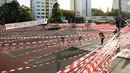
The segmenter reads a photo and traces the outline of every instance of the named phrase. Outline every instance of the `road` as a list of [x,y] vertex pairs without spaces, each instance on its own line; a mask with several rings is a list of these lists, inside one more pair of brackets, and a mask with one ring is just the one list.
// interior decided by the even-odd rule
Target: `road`
[[[82,55],[75,58],[74,58],[68,60],[64,60],[60,62],[60,69],[59,70],[69,65],[73,62],[85,55],[86,54],[84,54],[83,53],[86,53],[87,54],[89,52],[95,49],[100,46],[100,40],[95,40],[93,41],[94,40],[88,41],[87,41],[83,43],[83,44],[79,46],[78,45],[75,47],[79,47],[79,50],[69,51],[67,51],[61,52],[61,55],[64,59],[66,55],[66,57],[76,56],[78,55],[73,55],[80,52],[84,52],[82,53],[83,55]],[[51,63],[53,64],[48,64],[46,65],[45,63],[50,60],[50,61],[54,59],[56,59],[56,54],[52,54],[54,55],[50,55],[45,58],[46,57],[44,57],[37,59],[34,60],[29,62],[25,62],[27,66],[31,65],[35,65],[37,63],[44,64],[42,66],[35,68],[25,70],[21,71],[11,72],[12,73],[56,73],[57,71],[57,63],[59,62]],[[105,39],[105,41],[103,42],[105,42],[109,39]],[[72,54],[73,53],[75,54]]]
[[[94,50],[98,47],[100,46],[100,39],[96,39],[90,40],[90,39],[79,45],[80,44],[73,46],[77,48],[73,49],[67,47],[67,48],[63,47],[53,48],[45,48],[44,46],[40,47],[41,46],[35,48],[25,49],[18,50],[14,51],[4,51],[0,52],[0,60],[1,58],[0,65],[1,65],[0,68],[1,71],[9,69],[18,68],[26,66],[33,66],[38,64],[42,64],[43,65],[35,68],[32,68],[24,70],[13,72],[10,73],[55,73],[59,70],[69,65],[73,62],[80,58],[89,52]],[[17,36],[36,36],[40,35],[44,36],[45,35],[50,36],[73,35],[79,34],[79,31],[74,30],[70,29],[65,29],[62,31],[55,31],[51,32],[49,31],[47,32],[40,30],[35,31],[31,30],[27,32],[26,31],[15,31],[11,33],[9,32],[3,32],[8,34],[5,34],[7,35],[1,33],[2,36],[14,36],[14,33],[17,33]],[[125,65],[129,63],[128,62],[129,60],[124,59],[120,58],[116,58],[112,63],[112,64],[109,70],[112,73],[121,73],[116,71],[121,68],[118,67],[118,66],[114,69],[112,69],[116,63],[121,60],[121,63],[120,61],[119,66],[125,63],[124,68],[126,67],[127,70],[127,66],[129,67],[129,65]],[[97,32],[99,31],[91,30],[82,30],[84,31],[80,31],[80,34],[88,34],[96,32],[95,35],[87,36],[85,37],[88,38],[94,38],[99,36]],[[55,40],[53,39],[32,39],[28,40],[21,40],[16,42],[20,42],[35,41],[41,40],[43,41],[46,40]],[[58,59],[57,60],[57,55],[59,55],[59,53],[56,51],[60,51],[58,50],[63,50],[60,53],[60,58]],[[113,32],[111,31],[106,31],[103,33],[107,34],[111,34]],[[78,39],[78,37],[71,37],[72,40],[74,40]],[[104,41],[105,42],[110,39],[106,37]],[[60,64],[60,68],[58,69],[57,69],[57,65]],[[60,43],[56,42],[54,43],[58,44]],[[125,69],[124,72],[125,73],[127,73]],[[20,46],[24,46],[26,45],[22,45]],[[66,39],[68,40],[67,37]],[[56,37],[55,39],[57,39]],[[4,39],[3,41],[5,41]],[[9,43],[8,41],[7,43]],[[6,48],[5,46],[4,48]]]
[[[1,71],[9,69],[17,68],[25,66],[27,64],[24,64],[24,62],[34,58],[36,58],[40,56],[46,56],[47,54],[54,53],[57,51],[57,48],[43,48],[41,47],[39,48],[23,49],[22,50],[10,51],[1,51],[0,54],[0,60],[1,58],[0,65],[1,65],[0,68]],[[76,33],[80,31],[75,32],[77,31],[76,30],[66,29],[62,31],[54,31],[50,33],[44,33],[44,30],[37,31],[33,31],[33,30],[28,31],[28,34],[23,32],[26,32],[26,30],[22,30],[22,34],[20,31],[13,31],[7,32],[8,31],[4,32],[2,32],[8,34],[8,36],[13,36],[15,35],[12,35],[17,32],[17,35],[24,36],[29,36],[27,35],[31,36],[42,34],[40,35],[44,34],[42,35],[50,35],[51,33],[51,36],[67,35],[73,35],[78,34]],[[19,40],[15,42],[31,41],[30,42],[38,40],[45,40],[47,39],[35,39],[35,38],[32,40],[33,39],[29,40]],[[77,39],[77,37],[72,37],[73,40]],[[88,33],[92,33],[96,31],[94,31],[90,32],[92,31],[88,32]],[[4,35],[4,37],[6,36],[1,33],[2,38]],[[19,45],[24,48],[23,46],[26,46],[24,45]],[[4,48],[4,49],[8,47],[6,46],[7,47],[2,47],[0,48]],[[61,49],[64,49],[64,47],[61,47]],[[80,34],[87,34],[83,32],[83,33]],[[1,40],[4,41],[8,41],[6,40]],[[12,48],[14,47],[10,47],[8,48]],[[6,42],[4,43],[8,43],[9,42]],[[33,35],[31,34],[32,32],[33,34]],[[58,44],[59,43],[55,42],[56,43]],[[49,39],[48,40],[52,40],[50,39]],[[14,43],[12,42],[11,42],[10,43]],[[50,32],[49,30],[48,32]],[[9,33],[13,33],[11,34]],[[30,32],[30,35],[29,34]],[[89,39],[89,36],[88,37]]]

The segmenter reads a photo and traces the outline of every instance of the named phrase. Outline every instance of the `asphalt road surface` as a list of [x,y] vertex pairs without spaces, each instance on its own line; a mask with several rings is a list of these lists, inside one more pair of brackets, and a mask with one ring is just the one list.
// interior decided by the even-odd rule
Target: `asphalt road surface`
[[[68,47],[63,46],[65,47],[51,48],[45,48],[43,45],[42,47],[38,46],[36,48],[32,48],[24,49],[13,51],[1,51],[0,54],[0,69],[1,71],[9,69],[18,68],[26,66],[30,66],[40,64],[42,64],[43,65],[35,68],[32,68],[24,70],[13,72],[10,73],[55,73],[61,69],[69,65],[89,52],[94,50],[99,47],[100,47],[100,39],[95,39],[97,40],[88,40],[81,44],[80,46],[79,44],[75,45],[76,49],[72,49]],[[2,36],[37,36],[41,35],[42,36],[46,35],[49,36],[74,35],[95,33],[95,35],[87,36],[85,37],[88,38],[92,38],[97,37],[99,36],[97,32],[99,31],[91,30],[85,30],[81,31],[70,29],[64,29],[60,31],[54,31],[36,30],[22,31],[18,31],[2,32],[7,34],[0,34]],[[129,67],[129,61],[128,59],[116,58],[112,63],[111,68],[110,66],[109,72],[114,73],[128,73],[127,70]],[[20,40],[16,42],[25,42],[30,41],[30,42],[42,40],[42,41],[47,40],[45,41],[52,40],[56,40],[57,38],[53,39],[36,39]],[[107,34],[111,34],[113,32],[111,31],[106,31],[103,33]],[[77,37],[71,37],[71,40],[75,40],[79,38]],[[104,42],[108,41],[111,38],[105,38]],[[5,42],[8,43],[15,43],[13,42]],[[60,50],[63,50],[59,53],[60,52],[56,52]],[[60,44],[57,42],[55,42],[55,44]],[[60,62],[56,61],[58,60],[62,60]],[[0,40],[3,41],[8,41],[6,40]],[[24,45],[19,45],[22,46],[26,46]],[[123,65],[122,67],[120,66]],[[2,46],[1,48],[3,48]],[[5,46],[4,48],[6,48]],[[17,35],[14,35],[15,34]],[[116,64],[117,63],[119,64]],[[121,70],[123,71],[120,71]]]

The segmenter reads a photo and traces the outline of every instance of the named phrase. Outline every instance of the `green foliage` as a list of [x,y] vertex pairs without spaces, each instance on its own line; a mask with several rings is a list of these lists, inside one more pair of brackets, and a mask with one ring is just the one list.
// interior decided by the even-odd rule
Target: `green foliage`
[[33,16],[32,15],[31,9],[26,6],[22,5],[21,7],[20,5],[19,12],[20,10],[19,20],[20,22],[33,20]]
[[106,12],[107,16],[118,16],[118,9],[112,9],[111,12]]
[[56,22],[54,23],[60,22],[61,14],[60,5],[56,2],[53,6],[52,13],[52,17],[51,15],[52,19],[51,18],[52,22]]
[[92,15],[95,16],[106,16],[106,12],[105,14],[102,10],[94,8],[92,10]]
[[130,13],[127,13],[126,16],[126,18],[130,19]]
[[27,8],[29,7],[24,6],[20,6],[20,4],[16,1],[12,1],[11,3],[7,3],[5,4],[1,7],[0,8],[0,24],[5,23],[5,24],[8,23],[13,23],[18,22],[29,21],[33,20],[32,13],[31,14],[31,9]]
[[[109,12],[109,8],[106,13],[101,10],[97,9],[93,8],[95,9],[92,9],[92,15],[95,16],[116,16],[117,18],[118,14],[118,9],[113,9],[110,11]],[[124,18],[130,18],[130,13],[125,12],[121,12],[121,16]]]
[[63,16],[67,17],[71,17],[74,16],[74,11],[68,10],[61,10]]
[[61,10],[62,14],[62,16],[65,16],[65,19],[68,20],[69,23],[73,23],[71,22],[75,20],[74,19],[75,14],[74,16],[74,11],[68,10]]

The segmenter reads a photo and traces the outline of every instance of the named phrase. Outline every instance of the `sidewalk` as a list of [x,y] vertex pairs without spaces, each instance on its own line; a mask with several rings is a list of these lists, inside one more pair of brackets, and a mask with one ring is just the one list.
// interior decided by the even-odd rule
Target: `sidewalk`
[[130,73],[130,60],[126,59],[118,58],[116,58],[112,63],[110,68],[108,69],[109,73]]
[[109,69],[108,68],[109,73],[130,73],[130,48],[128,48],[124,50],[119,54],[118,53],[118,58],[115,59],[112,63]]

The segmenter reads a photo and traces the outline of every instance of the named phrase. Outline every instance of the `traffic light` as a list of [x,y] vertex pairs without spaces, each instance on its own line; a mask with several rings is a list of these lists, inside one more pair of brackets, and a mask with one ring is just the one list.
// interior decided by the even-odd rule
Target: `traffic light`
[[120,22],[119,24],[120,20],[118,19],[116,19],[116,27],[118,28],[122,27],[120,28],[125,28],[123,27],[127,26],[127,24],[124,19],[121,19],[121,24],[120,26]]

